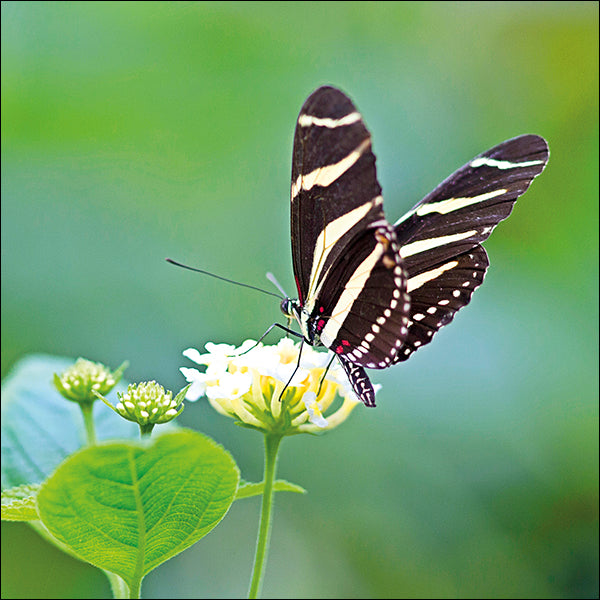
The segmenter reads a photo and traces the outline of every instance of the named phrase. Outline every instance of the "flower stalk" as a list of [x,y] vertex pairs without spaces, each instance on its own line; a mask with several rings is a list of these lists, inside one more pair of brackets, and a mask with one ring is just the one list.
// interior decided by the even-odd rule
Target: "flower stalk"
[[93,404],[81,404],[80,407],[82,413],[86,435],[87,444],[90,446],[96,445],[97,441],[95,429],[95,425],[93,417]]
[[54,384],[59,393],[67,400],[79,404],[82,413],[88,446],[95,445],[96,441],[95,427],[93,417],[93,406],[99,395],[108,393],[116,386],[128,364],[124,362],[119,368],[113,371],[101,363],[95,363],[86,359],[80,358],[60,375],[54,373]]
[[192,348],[183,351],[184,356],[205,368],[203,372],[195,368],[181,367],[181,371],[189,383],[185,398],[192,402],[204,395],[216,411],[235,420],[238,425],[262,432],[265,440],[265,460],[261,511],[254,562],[248,597],[252,599],[259,597],[269,548],[273,509],[274,486],[279,448],[283,437],[305,433],[317,434],[333,429],[346,420],[355,407],[361,404],[341,367],[331,361],[327,354],[299,344],[288,338],[282,338],[276,346],[265,346],[248,339],[238,348],[224,344],[207,343],[204,355]]
[[264,486],[262,499],[261,512],[252,577],[249,591],[248,598],[253,599],[258,598],[260,591],[265,568],[270,540],[271,527],[272,523],[273,493],[273,485],[275,480],[278,451],[283,437],[281,434],[265,434],[265,451]]

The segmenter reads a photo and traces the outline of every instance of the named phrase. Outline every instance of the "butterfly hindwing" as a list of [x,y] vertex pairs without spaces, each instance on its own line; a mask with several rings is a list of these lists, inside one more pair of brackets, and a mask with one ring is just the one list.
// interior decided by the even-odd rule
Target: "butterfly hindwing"
[[338,355],[358,365],[371,368],[384,368],[391,365],[408,331],[409,298],[406,292],[407,281],[393,227],[385,222],[381,222],[368,228],[353,239],[351,245],[331,268],[317,296],[317,303],[313,312],[320,341]]
[[485,248],[478,246],[427,269],[422,269],[418,272],[414,271],[408,281],[407,289],[410,299],[410,317],[408,334],[394,362],[406,361],[414,351],[430,342],[433,336],[441,327],[450,323],[458,310],[468,304],[474,291],[483,281],[489,262]]
[[366,406],[371,407],[375,407],[375,392],[368,376],[362,367],[343,357],[338,358],[342,366],[347,375],[351,385],[355,393]]

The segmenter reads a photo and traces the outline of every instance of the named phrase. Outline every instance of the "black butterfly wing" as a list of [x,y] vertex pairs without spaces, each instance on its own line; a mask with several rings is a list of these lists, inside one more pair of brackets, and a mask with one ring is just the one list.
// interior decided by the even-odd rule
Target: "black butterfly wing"
[[372,225],[354,238],[346,250],[332,266],[319,289],[311,318],[321,342],[337,355],[357,395],[368,406],[375,406],[375,393],[364,368],[384,368],[393,364],[408,332],[409,297],[406,291],[407,281],[393,227],[386,222],[380,222]]
[[316,344],[320,341],[337,354],[358,396],[369,406],[374,406],[374,392],[363,367],[382,368],[408,358],[413,351],[429,342],[437,330],[450,322],[456,312],[470,301],[473,292],[482,282],[489,262],[481,244],[500,221],[508,217],[517,198],[526,191],[533,179],[543,171],[548,159],[548,144],[539,136],[527,135],[509,140],[476,157],[443,182],[392,227],[384,218],[370,135],[352,102],[338,89],[323,86],[306,100],[298,118],[294,140],[291,194],[291,233],[294,272],[302,311],[299,320]]
[[478,245],[468,251],[436,265],[430,265],[413,271],[409,277],[407,290],[410,297],[410,316],[408,333],[401,348],[395,358],[394,362],[407,360],[414,351],[430,342],[434,334],[442,327],[450,323],[457,311],[468,304],[474,291],[483,281],[489,263],[486,251],[482,246]]
[[355,238],[347,250],[330,269],[319,292],[313,315],[321,342],[339,356],[365,368],[384,368],[391,365],[408,331],[409,297],[406,291],[407,279],[402,263],[393,227],[385,222],[368,228]]
[[534,178],[542,172],[548,160],[548,145],[542,137],[534,135],[524,135],[506,141],[476,157],[445,180],[395,224],[397,236],[402,248],[402,255],[410,269],[422,262],[427,266],[457,255],[485,241],[497,224],[508,217],[518,197],[526,191]]
[[369,378],[364,368],[341,356],[339,359],[342,366],[346,374],[355,393],[364,404],[369,407],[375,407],[375,391]]
[[485,251],[480,245],[500,221],[508,217],[518,197],[526,191],[534,178],[543,171],[549,156],[548,145],[544,139],[535,135],[524,135],[505,142],[476,157],[449,177],[395,224],[396,232],[405,268],[408,274],[407,290],[411,300],[411,308],[409,333],[402,348],[395,358],[395,362],[405,360],[418,348],[428,343],[439,328],[449,323],[456,312],[470,301],[473,292],[482,282],[489,263]]
[[320,342],[337,354],[358,397],[368,406],[374,406],[374,391],[363,367],[383,368],[392,364],[408,331],[408,297],[406,293],[406,277],[394,228],[385,220],[370,135],[353,103],[340,91],[331,87],[321,87],[307,99],[299,114],[294,140],[291,193],[291,229],[293,264],[302,312],[311,341]]
[[295,130],[292,163],[291,202],[291,234],[293,267],[301,306],[306,306],[330,267],[337,259],[352,238],[374,221],[383,219],[381,189],[376,177],[375,158],[371,150],[371,138],[360,114],[347,96],[333,87],[321,87],[311,94],[301,109]]

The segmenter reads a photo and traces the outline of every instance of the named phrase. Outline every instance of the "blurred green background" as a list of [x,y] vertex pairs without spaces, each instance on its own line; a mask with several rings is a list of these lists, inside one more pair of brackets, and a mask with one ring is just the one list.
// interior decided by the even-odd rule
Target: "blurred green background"
[[[99,360],[113,367],[129,359],[129,380],[155,379],[173,390],[183,387],[181,350],[213,340],[239,344],[281,318],[276,300],[176,268],[163,261],[166,256],[252,284],[270,287],[264,276],[270,269],[293,294],[289,233],[290,160],[295,119],[306,96],[322,83],[338,85],[354,99],[371,130],[389,219],[395,220],[451,172],[477,154],[518,133],[538,133],[550,140],[550,165],[486,244],[492,267],[469,307],[427,347],[405,363],[371,377],[383,385],[376,410],[358,409],[343,427],[323,437],[300,436],[283,442],[279,474],[309,489],[307,497],[279,494],[263,596],[275,598],[598,598],[598,2],[231,2],[2,2],[2,376],[25,353],[40,352]],[[249,581],[259,509],[257,498],[235,503],[225,521],[204,540],[147,576],[142,591],[146,598],[244,597]],[[111,592],[98,570],[54,551],[24,524],[2,524],[2,598],[105,598]],[[217,415],[203,401],[187,407],[181,423],[213,436],[233,453],[246,479],[259,480],[262,473],[262,438]]]

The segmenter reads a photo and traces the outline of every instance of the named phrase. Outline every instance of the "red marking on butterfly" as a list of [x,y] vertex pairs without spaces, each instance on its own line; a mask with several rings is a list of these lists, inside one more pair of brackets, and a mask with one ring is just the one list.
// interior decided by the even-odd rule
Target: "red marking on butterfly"
[[296,285],[298,291],[300,307],[304,305],[304,298],[303,300],[300,284],[299,279],[297,275],[295,275],[295,279]]

